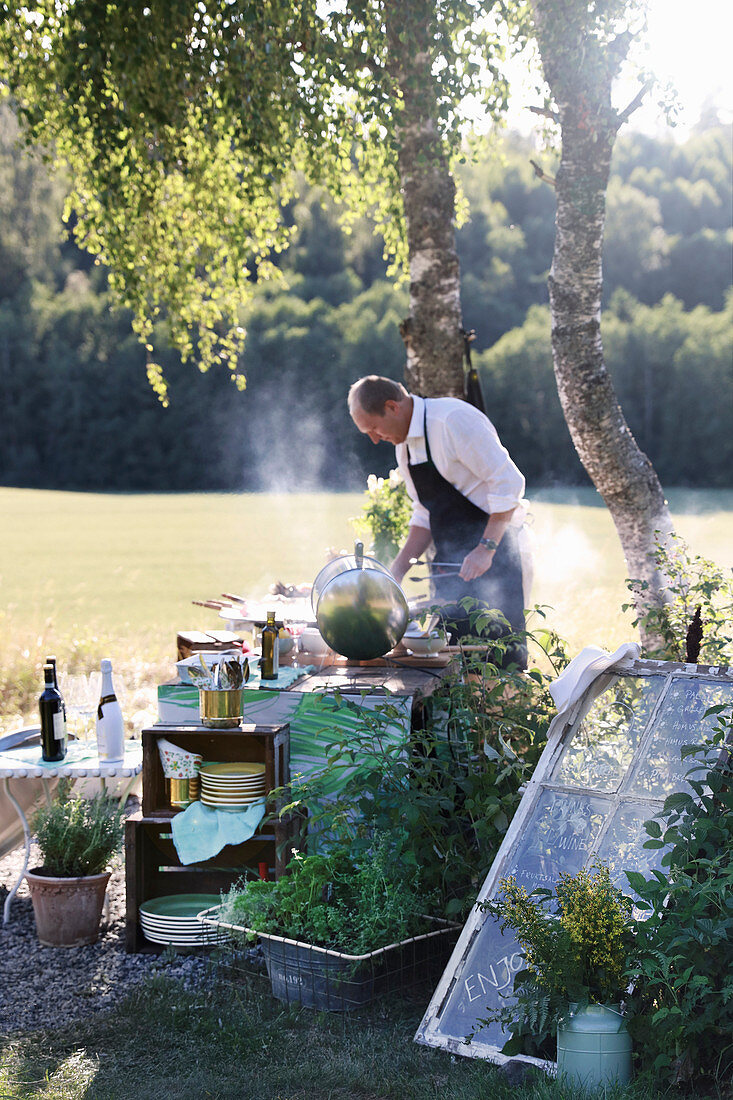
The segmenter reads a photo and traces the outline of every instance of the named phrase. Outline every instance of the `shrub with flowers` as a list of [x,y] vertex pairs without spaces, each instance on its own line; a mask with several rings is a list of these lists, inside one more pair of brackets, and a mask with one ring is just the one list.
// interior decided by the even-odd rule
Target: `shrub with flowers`
[[[551,1036],[555,1023],[571,1003],[616,1003],[624,997],[627,982],[625,975],[634,944],[632,903],[612,884],[608,867],[597,859],[575,875],[561,874],[554,891],[536,890],[531,895],[511,877],[500,881],[500,896],[483,906],[500,920],[502,929],[511,928],[525,956],[526,968],[518,973],[515,980],[514,999],[492,1017],[511,1029],[515,1040],[504,1048],[509,1054],[532,1047],[528,1052],[535,1053],[538,1041]],[[534,1043],[526,1043],[528,1036],[534,1036]]]
[[[513,929],[524,952],[528,970],[540,984],[565,1002],[606,1003],[619,999],[625,988],[624,973],[632,940],[632,904],[612,883],[608,867],[597,860],[574,876],[562,873],[555,888],[557,914],[550,913],[541,902],[535,902],[513,878],[502,881],[503,898],[496,905],[503,924]],[[553,897],[550,891],[541,891],[547,901]]]
[[408,532],[412,510],[412,505],[403,480],[398,470],[393,469],[386,480],[371,473],[368,477],[363,515],[352,520],[355,529],[360,538],[370,542],[374,556],[384,564],[389,564],[395,557]]

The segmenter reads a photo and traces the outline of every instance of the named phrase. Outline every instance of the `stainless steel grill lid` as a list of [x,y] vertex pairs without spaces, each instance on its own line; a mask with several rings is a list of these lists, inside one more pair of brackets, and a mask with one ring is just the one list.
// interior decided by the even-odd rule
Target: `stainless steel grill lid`
[[363,544],[357,541],[354,554],[333,559],[319,572],[312,586],[311,601],[321,635],[334,651],[348,658],[366,660],[382,656],[399,643],[407,626],[408,608],[404,593],[387,568],[376,559],[363,554]]

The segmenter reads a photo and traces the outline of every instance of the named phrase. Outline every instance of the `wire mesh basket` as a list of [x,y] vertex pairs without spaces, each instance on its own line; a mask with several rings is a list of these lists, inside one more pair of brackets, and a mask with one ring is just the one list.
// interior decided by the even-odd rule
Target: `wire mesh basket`
[[[364,1006],[378,997],[393,993],[402,994],[433,983],[445,967],[460,932],[460,926],[442,919],[425,917],[427,932],[360,955],[349,954],[230,923],[221,919],[221,905],[199,913],[199,920],[221,932],[226,931],[230,937],[228,948],[222,952],[220,966],[230,980],[260,978],[264,986],[280,1001],[324,1011],[347,1011]],[[250,939],[255,935],[258,941],[254,947]]]

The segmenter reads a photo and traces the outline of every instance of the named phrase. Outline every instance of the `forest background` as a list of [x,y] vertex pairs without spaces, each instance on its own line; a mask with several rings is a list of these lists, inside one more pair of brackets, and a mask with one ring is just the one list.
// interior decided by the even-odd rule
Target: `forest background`
[[[293,246],[279,259],[288,287],[261,286],[241,319],[248,335],[242,361],[248,389],[240,394],[225,371],[202,373],[182,365],[172,348],[159,355],[169,386],[170,407],[163,408],[147,382],[144,351],[131,331],[129,314],[111,309],[104,270],[65,237],[62,221],[65,186],[16,143],[16,120],[6,107],[0,113],[0,392],[3,396],[0,485],[77,490],[217,491],[359,489],[368,473],[385,474],[393,460],[392,448],[375,448],[352,428],[344,402],[349,383],[367,372],[402,377],[405,355],[398,324],[407,311],[407,290],[388,277],[380,240],[365,220],[345,235],[331,200],[320,190],[303,185],[287,213],[296,230]],[[729,487],[733,476],[731,229],[732,192],[731,129],[712,117],[701,121],[684,142],[629,132],[618,138],[609,188],[604,253],[604,344],[607,362],[629,426],[666,486]],[[531,486],[589,485],[572,445],[558,399],[552,367],[547,282],[554,235],[554,194],[531,168],[538,151],[531,139],[506,131],[490,138],[459,168],[468,217],[457,233],[465,327],[476,331],[473,358],[480,371],[487,411]]]

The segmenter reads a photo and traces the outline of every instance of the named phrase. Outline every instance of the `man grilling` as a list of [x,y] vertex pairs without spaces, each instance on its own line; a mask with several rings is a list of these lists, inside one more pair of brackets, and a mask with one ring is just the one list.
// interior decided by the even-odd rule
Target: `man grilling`
[[[425,399],[409,393],[400,383],[372,374],[353,383],[348,396],[349,412],[357,428],[375,443],[385,441],[395,445],[397,463],[414,506],[408,536],[390,568],[399,583],[410,567],[412,558],[419,558],[433,542],[435,547],[435,587],[453,641],[470,633],[469,615],[457,602],[470,596],[486,608],[500,611],[507,623],[496,616],[488,633],[495,640],[525,629],[520,536],[527,509],[524,478],[503,446],[491,421],[471,404],[452,398]],[[526,647],[523,639],[497,658],[496,664],[526,666]]]

